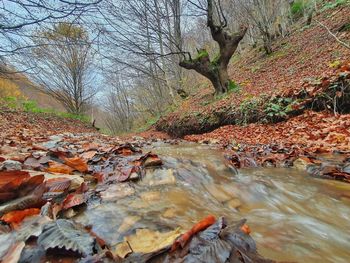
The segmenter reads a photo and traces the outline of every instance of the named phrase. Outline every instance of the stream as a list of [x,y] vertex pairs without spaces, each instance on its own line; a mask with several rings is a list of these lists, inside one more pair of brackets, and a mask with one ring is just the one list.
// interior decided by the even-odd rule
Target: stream
[[[136,183],[127,183],[122,186],[112,185],[102,194],[102,199],[89,202],[87,210],[74,218],[78,222],[93,225],[93,231],[107,242],[113,246],[122,241],[124,236],[131,235],[139,228],[163,231],[173,230],[179,227],[184,230],[190,229],[196,222],[210,214],[218,217],[223,215],[230,223],[245,218],[252,231],[251,235],[257,243],[259,253],[265,257],[279,261],[300,262],[350,262],[350,184],[335,181],[312,178],[303,171],[292,168],[262,168],[242,169],[236,172],[224,165],[223,152],[207,145],[184,143],[177,145],[170,145],[159,142],[144,148],[144,152],[151,151],[159,155],[165,164],[160,168],[148,169],[143,180]],[[334,158],[329,161],[337,162]]]

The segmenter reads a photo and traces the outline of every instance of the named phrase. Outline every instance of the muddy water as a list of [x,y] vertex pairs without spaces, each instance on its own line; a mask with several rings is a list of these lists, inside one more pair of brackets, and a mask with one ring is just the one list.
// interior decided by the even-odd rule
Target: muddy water
[[350,262],[350,184],[312,178],[300,170],[288,168],[265,168],[240,170],[238,174],[223,165],[223,153],[208,146],[189,144],[173,146],[161,144],[147,148],[161,156],[165,163],[162,169],[148,170],[145,179],[136,184],[124,185],[122,189],[112,185],[106,192],[102,201],[91,202],[87,210],[76,218],[78,222],[94,225],[93,230],[110,244],[114,245],[123,240],[124,236],[133,234],[138,227],[164,231],[175,229],[180,226],[184,230],[188,229],[196,222],[209,214],[219,216],[223,215],[229,220],[233,221],[246,218],[252,230],[252,236],[256,240],[260,254],[269,258],[282,261],[313,262]]

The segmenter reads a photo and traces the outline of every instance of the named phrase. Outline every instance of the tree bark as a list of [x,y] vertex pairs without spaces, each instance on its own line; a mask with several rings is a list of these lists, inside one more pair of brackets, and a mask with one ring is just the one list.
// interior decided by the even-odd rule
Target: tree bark
[[208,0],[207,17],[207,25],[210,29],[213,40],[217,42],[219,46],[219,54],[215,59],[211,61],[206,50],[203,49],[198,51],[197,57],[193,59],[184,60],[179,63],[181,67],[194,70],[210,80],[214,87],[216,94],[224,93],[228,91],[230,83],[228,72],[228,65],[230,60],[248,29],[246,26],[242,26],[239,32],[232,33],[226,30],[227,24],[226,19],[220,22],[217,26],[214,21],[213,8],[213,0]]

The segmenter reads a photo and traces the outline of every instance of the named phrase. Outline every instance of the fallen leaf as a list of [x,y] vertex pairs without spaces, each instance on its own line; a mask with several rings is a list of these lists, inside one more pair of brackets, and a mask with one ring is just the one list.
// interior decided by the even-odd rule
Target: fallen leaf
[[19,262],[22,251],[23,250],[25,246],[25,242],[21,241],[19,241],[10,247],[10,248],[6,254],[2,259],[2,262],[7,263],[15,263]]
[[0,171],[0,187],[1,187],[14,180],[19,180],[15,183],[21,182],[26,179],[30,177],[29,173],[25,171]]
[[86,200],[83,194],[79,194],[73,193],[71,194],[70,194],[64,199],[63,204],[63,209],[69,209],[69,208],[77,206],[82,204],[85,203]]
[[71,174],[73,173],[73,169],[70,167],[64,164],[58,163],[59,162],[50,161],[49,163],[49,167],[45,170],[49,172],[50,172],[66,174]]
[[79,156],[82,158],[86,160],[90,160],[91,159],[96,155],[97,151],[88,151],[83,153]]
[[192,229],[191,229],[185,233],[175,240],[176,241],[172,244],[171,251],[175,251],[177,248],[181,247],[183,248],[192,237],[193,236],[199,232],[204,230],[210,226],[215,223],[216,220],[214,216],[210,215],[209,216],[205,218],[192,227]]
[[50,248],[55,248],[64,249],[68,251],[70,250],[78,253],[82,255],[82,256],[86,256],[94,254],[94,248],[96,244],[95,239],[88,233],[85,230],[81,229],[71,221],[63,219],[56,219],[58,220],[49,223],[45,225],[42,232],[37,240],[38,244],[46,250]]
[[246,224],[244,224],[241,228],[241,229],[244,233],[249,235],[251,232],[251,231],[250,227]]
[[53,178],[49,179],[46,181],[46,185],[48,188],[48,192],[63,192],[67,190],[70,186],[71,184],[71,180],[68,178],[60,177],[58,178]]
[[17,227],[24,219],[25,218],[29,216],[37,215],[40,213],[40,209],[36,208],[31,208],[23,210],[18,210],[12,211],[3,215],[1,218],[1,220],[11,225],[12,228],[17,228]]
[[79,157],[75,157],[71,158],[65,158],[63,159],[66,165],[70,166],[71,167],[75,170],[79,171],[83,173],[88,171],[88,166],[86,162],[86,161]]
[[147,229],[137,229],[135,235],[128,236],[124,237],[124,242],[118,244],[115,251],[116,254],[121,257],[125,256],[127,251],[125,243],[126,242],[130,245],[131,249],[134,253],[150,253],[156,251],[172,244],[174,241],[181,233],[180,228],[169,232],[164,232],[164,233]]

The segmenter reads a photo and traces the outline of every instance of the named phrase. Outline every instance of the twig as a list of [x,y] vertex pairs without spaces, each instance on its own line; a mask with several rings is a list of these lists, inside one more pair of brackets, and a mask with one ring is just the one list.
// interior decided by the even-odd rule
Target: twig
[[333,33],[331,31],[327,26],[317,20],[315,20],[317,23],[327,30],[330,35],[339,43],[348,49],[350,49],[350,44],[347,43],[341,40]]

